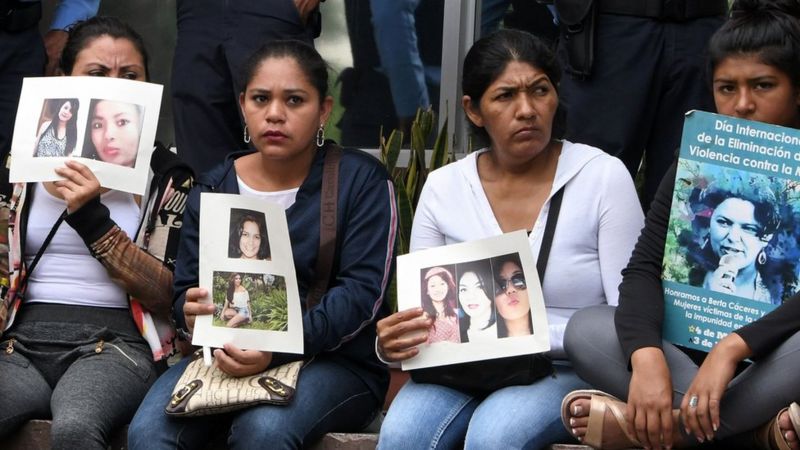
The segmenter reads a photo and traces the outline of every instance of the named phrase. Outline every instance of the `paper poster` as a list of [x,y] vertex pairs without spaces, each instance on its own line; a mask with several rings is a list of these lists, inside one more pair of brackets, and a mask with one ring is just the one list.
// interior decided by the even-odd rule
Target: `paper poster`
[[11,153],[10,182],[38,182],[60,180],[54,169],[62,166],[70,158],[80,161],[91,169],[103,187],[143,195],[146,189],[150,160],[153,151],[161,100],[162,85],[105,77],[42,77],[24,79],[15,123]]
[[400,310],[421,306],[435,321],[429,332],[427,342],[420,345],[418,355],[402,362],[402,369],[406,370],[541,352],[550,350],[548,325],[541,289],[526,233],[518,231],[487,239],[427,249],[398,257],[398,305]]
[[793,129],[695,111],[687,114],[682,141],[663,262],[663,282],[665,305],[665,338],[679,345],[706,351],[730,332],[756,320],[797,293],[800,252],[800,132]]
[[244,349],[302,354],[303,350],[302,312],[284,207],[258,199],[232,194],[202,193],[201,198],[199,273],[199,286],[209,289],[210,297],[204,300],[215,303],[216,314],[196,317],[192,345],[217,347],[230,343]]

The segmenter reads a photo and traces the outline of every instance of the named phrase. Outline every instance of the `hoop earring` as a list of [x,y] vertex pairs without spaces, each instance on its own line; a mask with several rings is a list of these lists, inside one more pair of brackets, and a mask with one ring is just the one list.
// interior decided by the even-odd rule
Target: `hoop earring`
[[248,132],[248,130],[247,125],[244,126],[243,135],[243,140],[245,143],[249,143],[251,142],[251,138]]
[[758,261],[759,265],[763,265],[767,262],[767,258],[765,252],[762,250],[759,254],[757,258],[757,263]]
[[316,137],[316,145],[321,148],[324,144],[325,137],[324,128],[323,124],[320,124],[320,126],[317,132]]

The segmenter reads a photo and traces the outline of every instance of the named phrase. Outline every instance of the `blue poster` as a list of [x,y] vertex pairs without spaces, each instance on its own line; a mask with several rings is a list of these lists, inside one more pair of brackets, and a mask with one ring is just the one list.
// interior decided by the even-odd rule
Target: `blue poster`
[[678,345],[707,351],[727,334],[759,318],[798,292],[800,253],[800,136],[799,130],[697,111],[686,114],[663,260],[663,282],[665,305],[664,338]]

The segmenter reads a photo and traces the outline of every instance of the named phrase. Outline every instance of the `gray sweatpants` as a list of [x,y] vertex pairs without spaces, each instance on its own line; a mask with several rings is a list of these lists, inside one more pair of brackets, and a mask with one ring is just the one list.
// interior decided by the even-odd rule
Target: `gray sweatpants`
[[[715,435],[719,440],[752,430],[774,418],[778,411],[795,401],[800,401],[800,385],[797,378],[797,373],[800,366],[800,333],[796,333],[768,355],[749,367],[733,378],[721,399],[720,428]],[[615,307],[605,305],[587,308],[576,312],[569,321],[565,335],[565,348],[578,375],[594,387],[626,401],[631,375],[617,337],[614,321]],[[672,343],[663,340],[662,346],[672,378],[673,392],[673,407],[677,409],[699,368],[688,356]]]
[[0,441],[31,419],[52,419],[51,443],[53,449],[105,449],[112,433],[131,419],[141,400],[157,376],[149,347],[139,333],[128,310],[59,305],[29,304],[23,306],[11,329],[0,338]]

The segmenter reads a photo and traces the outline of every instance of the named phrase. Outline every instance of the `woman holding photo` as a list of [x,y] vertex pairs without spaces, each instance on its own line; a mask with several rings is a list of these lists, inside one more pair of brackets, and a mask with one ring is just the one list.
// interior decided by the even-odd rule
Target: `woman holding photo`
[[79,106],[79,99],[73,98],[69,99],[51,99],[47,101],[51,111],[51,119],[43,122],[40,128],[36,142],[34,157],[63,157],[71,155],[75,148],[77,136],[77,121]]
[[[161,223],[159,216],[174,213],[163,208],[177,192],[170,186],[191,183],[191,171],[166,150],[153,156],[154,180],[149,197],[155,201],[141,207],[133,194],[101,188],[91,169],[73,160],[55,171],[64,179],[50,183],[16,184],[8,207],[9,257],[8,289],[0,303],[0,344],[4,350],[0,355],[0,439],[4,442],[30,419],[52,419],[51,444],[52,449],[107,449],[109,437],[130,421],[138,405],[157,375],[155,362],[171,354],[174,335],[168,322],[172,293],[172,272],[167,262],[175,259],[168,246],[148,242],[151,235],[167,242],[178,231]],[[65,75],[108,76],[146,81],[147,56],[140,35],[117,19],[98,16],[75,26],[70,33],[61,58],[61,69]],[[129,236],[139,236],[135,244]]]
[[324,129],[334,101],[328,94],[328,67],[314,48],[297,41],[273,41],[256,51],[244,66],[240,108],[256,151],[231,154],[227,161],[202,177],[189,197],[176,269],[174,313],[177,322],[191,331],[197,315],[214,314],[214,305],[207,302],[211,286],[198,286],[200,192],[236,193],[284,205],[303,310],[304,355],[246,350],[228,344],[212,353],[219,369],[233,376],[246,376],[293,361],[305,360],[292,401],[286,406],[259,405],[223,415],[186,418],[168,417],[163,410],[191,357],[185,358],[162,375],[146,397],[129,428],[129,449],[203,448],[214,433],[226,433],[229,448],[298,448],[310,445],[329,431],[358,431],[371,422],[380,411],[388,385],[388,372],[374,355],[375,321],[389,313],[384,296],[392,276],[396,230],[395,196],[389,175],[375,158],[356,150],[342,149],[338,182],[337,231],[330,282],[318,305],[307,311],[304,300],[319,274],[314,273],[319,247],[322,176],[325,157],[335,144],[323,141]]
[[[711,440],[730,439],[749,448],[799,449],[800,409],[795,404],[790,414],[784,407],[800,399],[796,375],[800,362],[800,302],[797,295],[764,316],[725,336],[707,354],[662,341],[663,307],[662,265],[677,167],[675,163],[662,182],[630,262],[623,273],[618,309],[595,307],[574,315],[564,341],[579,374],[596,387],[610,393],[577,391],[564,398],[563,422],[575,437],[592,446],[613,449],[633,447],[662,448],[690,447]],[[711,80],[717,110],[720,114],[799,129],[800,123],[800,4],[794,1],[738,0],[732,6],[731,18],[712,36],[709,46]],[[751,234],[765,233],[771,225],[757,217]],[[722,222],[738,227],[739,220],[726,219]],[[738,213],[749,211],[743,206]],[[718,206],[715,214],[722,216]]]
[[456,343],[460,342],[459,321],[456,306],[456,288],[453,276],[449,270],[443,267],[434,267],[426,271],[422,281],[421,291],[422,295],[422,306],[428,316],[434,319],[427,343],[432,344],[438,342],[451,342]]
[[[563,188],[563,201],[555,231],[543,287],[551,345],[550,355],[556,367],[554,375],[543,377],[528,385],[503,387],[483,396],[437,384],[408,382],[394,399],[381,429],[379,447],[384,449],[407,448],[540,448],[569,438],[568,432],[560,429],[559,408],[562,395],[585,384],[574,372],[562,349],[562,336],[568,318],[581,307],[599,304],[616,304],[619,275],[629,257],[642,222],[642,214],[632,182],[622,162],[598,149],[562,140],[564,116],[559,112],[558,85],[561,75],[554,53],[539,39],[522,31],[502,30],[476,41],[463,62],[463,106],[476,134],[488,146],[429,174],[414,217],[411,240],[411,251],[490,237],[521,229],[528,230],[531,253],[538,255],[552,196]],[[433,323],[420,308],[398,312],[378,323],[378,349],[384,360],[399,361],[416,356]],[[489,304],[495,298],[489,273],[482,284]],[[477,285],[477,275],[465,280],[463,275],[458,283]],[[408,331],[423,331],[408,338]]]

